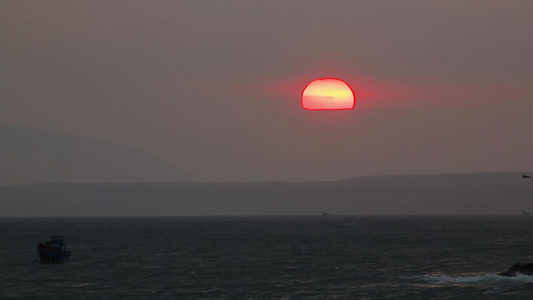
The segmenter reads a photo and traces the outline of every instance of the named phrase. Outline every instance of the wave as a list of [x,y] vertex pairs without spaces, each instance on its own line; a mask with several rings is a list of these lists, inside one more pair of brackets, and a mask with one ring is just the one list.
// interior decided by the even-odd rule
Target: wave
[[488,274],[484,274],[466,275],[461,276],[443,275],[424,275],[423,278],[426,281],[432,282],[436,284],[449,285],[476,284],[484,285],[501,284],[510,284],[514,283],[518,284],[525,283],[533,283],[533,276],[520,275],[515,277],[507,277],[501,276],[494,274]]

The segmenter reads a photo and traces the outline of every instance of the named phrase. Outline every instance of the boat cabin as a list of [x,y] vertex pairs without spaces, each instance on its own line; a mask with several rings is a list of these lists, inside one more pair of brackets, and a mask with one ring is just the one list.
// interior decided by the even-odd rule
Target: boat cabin
[[66,251],[66,243],[63,236],[51,236],[51,239],[45,243],[48,246],[59,250]]

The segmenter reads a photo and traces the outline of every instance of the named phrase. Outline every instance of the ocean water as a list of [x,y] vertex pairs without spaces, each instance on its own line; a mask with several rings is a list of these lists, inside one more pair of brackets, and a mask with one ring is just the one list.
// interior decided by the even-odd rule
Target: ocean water
[[[508,278],[495,275],[517,262],[533,262],[533,216],[305,216],[253,217],[167,217],[93,218],[0,218],[1,264],[0,299],[185,299],[530,299],[533,295],[533,277],[524,276]],[[66,264],[39,264],[36,248],[37,242],[47,240],[52,232],[65,235],[72,256]]]

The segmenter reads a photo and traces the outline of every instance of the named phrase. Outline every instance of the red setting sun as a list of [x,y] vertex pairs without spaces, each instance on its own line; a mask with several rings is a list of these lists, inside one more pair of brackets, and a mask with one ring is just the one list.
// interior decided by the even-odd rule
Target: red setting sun
[[309,83],[303,91],[301,103],[303,108],[309,110],[350,110],[354,108],[355,102],[354,93],[347,83],[339,79],[331,78],[322,78],[320,79],[316,79]]

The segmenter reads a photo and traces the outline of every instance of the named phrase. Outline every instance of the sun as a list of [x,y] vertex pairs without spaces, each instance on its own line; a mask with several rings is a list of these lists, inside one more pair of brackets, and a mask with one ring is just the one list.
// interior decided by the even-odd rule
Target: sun
[[316,79],[309,83],[303,91],[301,101],[303,109],[312,110],[350,110],[354,108],[355,104],[355,98],[352,90],[347,83],[339,79],[333,78],[319,78],[321,79]]

